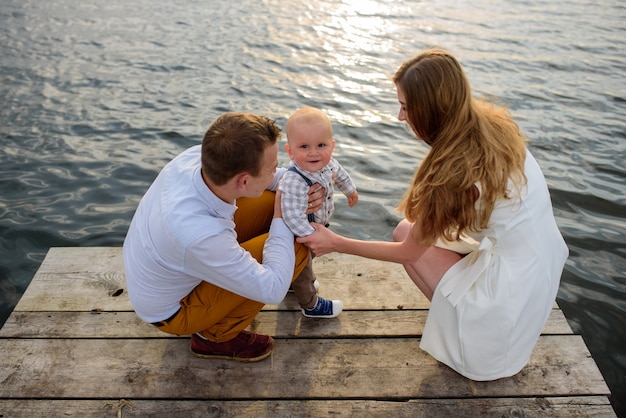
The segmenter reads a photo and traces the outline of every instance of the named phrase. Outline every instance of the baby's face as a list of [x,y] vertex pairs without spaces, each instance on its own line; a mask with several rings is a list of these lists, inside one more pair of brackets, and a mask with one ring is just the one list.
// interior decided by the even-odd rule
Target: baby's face
[[332,137],[332,128],[330,128],[322,122],[313,122],[302,123],[292,127],[288,134],[288,142],[285,147],[291,159],[302,169],[312,172],[318,171],[327,165],[331,159],[335,143]]

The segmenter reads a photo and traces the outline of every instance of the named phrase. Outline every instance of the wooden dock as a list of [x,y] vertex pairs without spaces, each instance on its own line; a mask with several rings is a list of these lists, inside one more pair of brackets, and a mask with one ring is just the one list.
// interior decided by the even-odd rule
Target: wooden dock
[[255,363],[197,359],[189,351],[189,337],[170,336],[137,319],[127,298],[120,248],[52,248],[9,319],[0,331],[0,417],[243,417],[530,417],[579,416],[615,417],[607,396],[611,394],[581,337],[574,334],[556,305],[528,365],[516,376],[491,382],[478,382],[462,377],[418,348],[429,303],[408,279],[401,266],[337,254],[315,258],[315,269],[321,284],[321,295],[343,299],[345,310],[338,318],[322,320],[302,317],[292,293],[279,305],[267,305],[250,327],[255,331],[275,336],[277,344],[271,358]]

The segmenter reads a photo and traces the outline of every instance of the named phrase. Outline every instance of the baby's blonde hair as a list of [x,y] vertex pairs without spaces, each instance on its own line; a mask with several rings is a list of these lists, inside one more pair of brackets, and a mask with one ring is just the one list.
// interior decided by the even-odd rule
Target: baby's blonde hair
[[296,124],[305,123],[303,124],[312,123],[321,123],[326,125],[332,137],[332,124],[329,117],[321,110],[314,107],[306,106],[298,109],[291,114],[287,121],[285,129],[287,140],[289,140],[290,132]]

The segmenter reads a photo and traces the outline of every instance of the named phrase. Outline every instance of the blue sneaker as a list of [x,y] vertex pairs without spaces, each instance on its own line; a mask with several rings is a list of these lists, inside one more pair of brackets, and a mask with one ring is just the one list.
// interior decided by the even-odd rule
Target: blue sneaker
[[302,309],[302,312],[305,317],[318,318],[333,318],[338,316],[342,311],[343,306],[342,301],[338,300],[327,300],[319,296],[316,304],[314,308],[308,309]]

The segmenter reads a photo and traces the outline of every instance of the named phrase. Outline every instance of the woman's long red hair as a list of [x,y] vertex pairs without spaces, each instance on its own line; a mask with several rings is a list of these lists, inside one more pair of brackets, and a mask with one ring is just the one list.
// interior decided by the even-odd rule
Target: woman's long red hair
[[[432,147],[416,172],[412,183],[399,207],[409,221],[416,221],[421,223],[422,237],[416,237],[423,245],[431,245],[440,237],[455,241],[462,233],[486,228],[497,200],[511,197],[509,191],[509,179],[519,187],[525,182],[524,165],[526,150],[526,141],[519,128],[506,109],[472,97],[469,83],[458,61],[445,50],[430,49],[403,63],[393,78],[395,85],[405,95],[407,120],[419,137]],[[476,182],[481,186],[481,205],[476,205]]]

